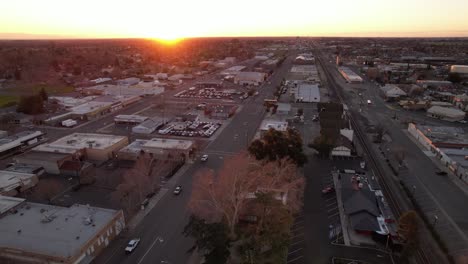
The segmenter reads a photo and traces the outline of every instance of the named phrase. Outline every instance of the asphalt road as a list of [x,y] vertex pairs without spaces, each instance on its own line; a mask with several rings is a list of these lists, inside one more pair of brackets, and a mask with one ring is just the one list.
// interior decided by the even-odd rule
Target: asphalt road
[[[247,144],[253,137],[264,115],[263,98],[272,98],[273,88],[280,83],[284,75],[289,69],[291,65],[291,55],[275,72],[268,81],[272,84],[266,84],[259,88],[259,95],[246,99],[243,108],[236,114],[228,125],[222,130],[215,140],[208,145],[204,152],[210,155],[206,163],[197,162],[188,169],[180,178],[169,181],[165,187],[169,188],[168,192],[156,205],[138,226],[136,229],[118,239],[113,241],[99,257],[95,259],[93,263],[101,263],[105,264],[122,263],[149,264],[160,263],[183,264],[187,263],[191,254],[187,252],[193,245],[192,239],[183,236],[182,232],[189,219],[190,212],[187,206],[190,197],[192,182],[192,177],[198,169],[206,167],[216,169],[221,167],[225,159],[246,148]],[[130,255],[124,255],[124,248],[129,239],[139,237],[141,241],[139,247]],[[172,188],[177,185],[182,185],[184,189],[181,195],[177,196],[172,195]]]

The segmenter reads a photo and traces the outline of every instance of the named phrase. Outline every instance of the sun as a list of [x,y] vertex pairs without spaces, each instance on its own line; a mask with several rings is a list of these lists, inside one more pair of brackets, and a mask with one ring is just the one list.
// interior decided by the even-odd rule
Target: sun
[[150,38],[158,42],[160,42],[167,45],[173,45],[178,43],[184,39],[180,34],[176,34],[175,32],[163,32],[165,33],[155,34],[157,35]]

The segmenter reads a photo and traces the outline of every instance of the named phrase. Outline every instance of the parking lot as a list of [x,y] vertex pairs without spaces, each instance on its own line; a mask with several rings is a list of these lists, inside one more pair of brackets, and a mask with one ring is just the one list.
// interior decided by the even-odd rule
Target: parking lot
[[174,97],[179,98],[183,98],[204,99],[234,99],[234,95],[237,94],[242,94],[242,92],[239,92],[233,89],[225,90],[218,90],[215,88],[200,88],[202,89],[189,88],[188,90],[184,90],[174,95]]
[[295,221],[291,229],[291,240],[289,246],[287,260],[287,264],[300,264],[305,263],[304,255],[305,253],[305,243],[304,220],[304,215],[301,213],[295,217]]
[[176,136],[195,137],[210,137],[221,127],[222,123],[208,122],[204,122],[194,121],[196,122],[187,121],[184,125],[170,123],[165,127],[159,130],[158,133],[162,135],[172,135]]
[[335,194],[333,180],[331,173],[322,177],[322,195],[325,209],[326,209],[327,216],[329,223],[328,229],[330,242],[339,242],[342,236],[342,232],[339,212],[336,193]]

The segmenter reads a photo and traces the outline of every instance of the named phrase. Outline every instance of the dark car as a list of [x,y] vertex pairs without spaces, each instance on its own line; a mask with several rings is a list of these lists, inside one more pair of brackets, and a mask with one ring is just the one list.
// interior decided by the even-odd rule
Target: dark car
[[447,172],[440,170],[439,170],[435,173],[438,175],[442,176],[446,176],[447,174]]

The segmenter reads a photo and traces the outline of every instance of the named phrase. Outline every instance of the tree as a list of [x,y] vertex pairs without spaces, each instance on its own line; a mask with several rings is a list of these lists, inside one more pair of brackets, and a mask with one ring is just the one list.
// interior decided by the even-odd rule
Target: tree
[[307,158],[303,152],[302,143],[302,139],[298,131],[294,129],[288,129],[286,133],[281,132],[274,129],[270,129],[263,135],[261,139],[254,140],[249,147],[248,150],[250,154],[254,155],[257,160],[262,160],[273,161],[288,158],[299,166],[303,166],[307,159]]
[[43,99],[41,100],[46,101],[48,100],[48,95],[44,88],[43,86],[39,92],[39,96]]
[[406,155],[406,150],[402,147],[396,147],[393,151],[394,156],[400,166],[402,165],[405,159]]
[[20,100],[17,107],[17,112],[21,112],[27,114],[39,114],[44,112],[44,106],[42,98],[40,95],[33,95],[31,96],[24,96],[20,97]]
[[419,220],[416,211],[409,211],[404,213],[400,216],[398,230],[398,234],[405,244],[405,248],[404,249],[403,254],[408,256],[411,255],[418,246],[419,242],[418,234],[419,228]]
[[205,259],[205,263],[210,264],[226,263],[226,262],[230,255],[229,247],[231,242],[229,238],[226,225],[222,223],[208,223],[204,220],[192,215],[191,216],[189,222],[185,227],[183,233],[186,236],[190,236],[194,238],[196,247],[203,252],[207,252],[204,255]]
[[[239,215],[245,212],[246,203],[253,202],[257,193],[259,197],[271,193],[275,197],[279,197],[287,200],[281,200],[281,206],[290,214],[297,212],[302,205],[302,196],[304,183],[302,177],[297,174],[297,166],[291,161],[287,159],[282,159],[274,162],[260,161],[250,158],[244,152],[238,155],[226,160],[221,170],[216,174],[211,170],[205,170],[200,172],[195,175],[190,205],[193,214],[210,222],[217,222],[221,221],[225,222],[231,237],[236,237],[236,226],[239,220]],[[265,207],[264,215],[259,216],[267,218],[272,216]],[[266,202],[258,201],[266,207]]]
[[334,146],[333,140],[325,135],[321,135],[316,138],[315,138],[313,142],[308,145],[309,147],[313,148],[317,151],[318,151],[320,157],[329,157],[332,150],[333,150]]

